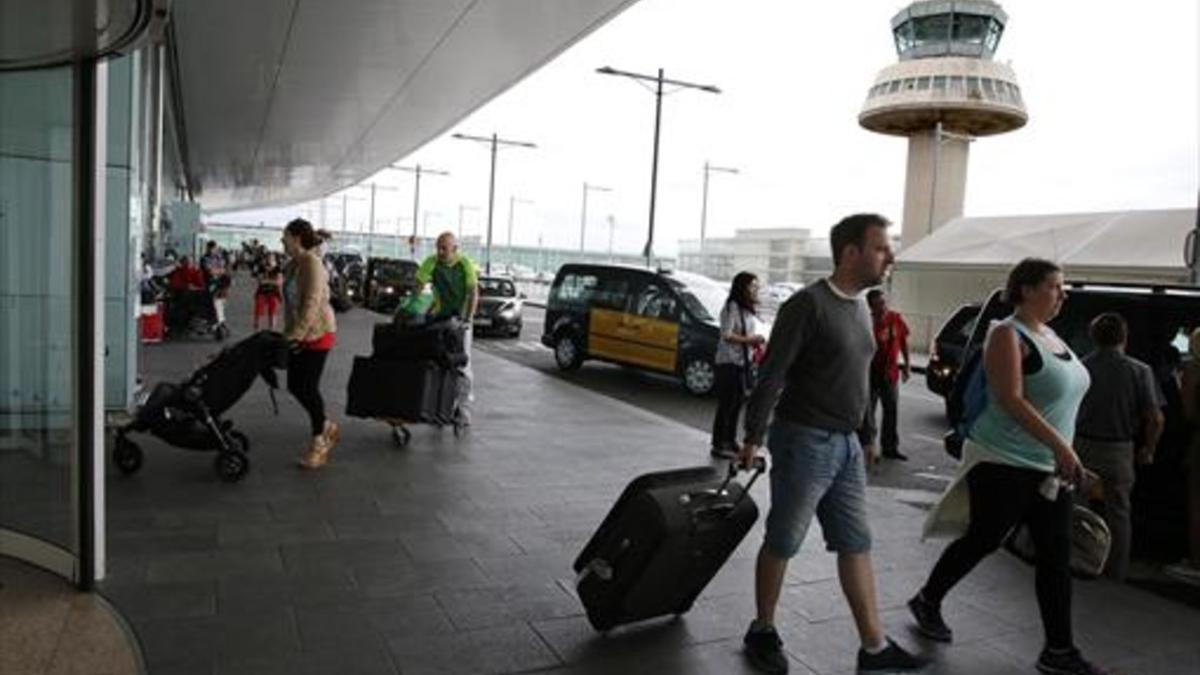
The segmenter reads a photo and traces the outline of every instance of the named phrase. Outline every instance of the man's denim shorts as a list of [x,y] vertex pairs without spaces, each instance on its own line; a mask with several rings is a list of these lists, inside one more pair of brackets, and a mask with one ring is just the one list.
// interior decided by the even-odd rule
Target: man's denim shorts
[[871,547],[871,537],[865,514],[865,467],[862,449],[856,434],[830,431],[775,418],[769,432],[768,445],[772,459],[770,475],[771,505],[766,524],[765,547],[770,554],[785,559],[794,556],[803,542],[814,513],[820,522],[828,550],[843,553],[867,553]]

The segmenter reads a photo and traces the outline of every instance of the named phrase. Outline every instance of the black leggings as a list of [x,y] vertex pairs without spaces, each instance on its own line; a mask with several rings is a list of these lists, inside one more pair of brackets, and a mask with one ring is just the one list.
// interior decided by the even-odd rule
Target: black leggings
[[287,388],[309,415],[312,435],[317,436],[323,432],[326,418],[323,399],[320,392],[320,380],[328,353],[328,350],[316,350],[302,349],[292,353],[288,361]]
[[968,573],[985,557],[997,549],[1014,526],[1023,522],[1028,523],[1036,551],[1035,586],[1047,647],[1057,649],[1073,648],[1071,617],[1071,581],[1069,566],[1072,504],[1070,492],[1060,489],[1056,500],[1052,502],[1039,495],[1039,486],[1048,474],[1032,470],[992,463],[980,463],[967,474],[970,506],[970,523],[967,533],[947,547],[934,567],[922,591],[926,600],[938,605],[952,587]]
[[740,411],[745,399],[745,375],[743,367],[736,364],[717,364],[715,376],[715,387],[718,403],[713,424],[712,439],[712,447],[717,449],[736,448],[736,432]]

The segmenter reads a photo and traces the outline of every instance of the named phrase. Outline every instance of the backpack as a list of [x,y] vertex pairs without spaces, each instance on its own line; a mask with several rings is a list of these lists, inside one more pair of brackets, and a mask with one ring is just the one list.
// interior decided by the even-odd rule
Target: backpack
[[956,459],[961,459],[963,442],[969,437],[971,428],[986,407],[988,398],[986,376],[983,360],[983,350],[981,346],[970,353],[964,361],[963,365],[955,379],[952,389],[947,399],[947,411],[951,429],[945,435],[943,439],[947,453]]

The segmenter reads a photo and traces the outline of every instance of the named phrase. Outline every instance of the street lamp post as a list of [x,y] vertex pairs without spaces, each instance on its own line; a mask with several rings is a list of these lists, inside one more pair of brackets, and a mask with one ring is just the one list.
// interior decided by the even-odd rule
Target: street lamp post
[[418,232],[418,226],[420,193],[421,175],[426,174],[444,176],[450,175],[449,172],[433,169],[417,164],[412,167],[406,167],[392,164],[389,168],[414,173],[415,177],[414,192],[413,217],[413,230],[410,241],[410,254],[415,260],[416,254],[416,244]]
[[457,139],[488,143],[490,147],[491,165],[489,183],[488,213],[485,255],[485,274],[490,274],[492,239],[492,231],[494,211],[494,202],[496,167],[496,161],[498,146],[536,148],[534,143],[502,139],[495,133],[488,137],[475,136],[456,133],[452,137]]
[[655,129],[654,134],[649,214],[648,239],[643,252],[646,259],[647,267],[651,266],[653,252],[658,168],[663,90],[663,85],[667,84],[682,88],[696,89],[715,94],[722,93],[718,87],[711,85],[704,85],[665,78],[663,69],[659,67],[656,77],[619,70],[606,66],[596,69],[600,74],[621,76],[643,81],[651,81],[656,83]]
[[587,211],[588,195],[589,191],[607,192],[611,192],[613,189],[603,186],[590,184],[585,181],[583,184],[582,194],[581,217],[581,227],[580,252],[584,254],[586,237]]
[[732,174],[739,174],[738,168],[726,167],[712,166],[707,160],[704,165],[703,177],[702,204],[700,231],[700,245],[702,260],[703,260],[704,245],[706,236],[707,208],[709,188],[709,177],[712,172],[720,172]]
[[615,224],[615,217],[610,213],[607,217],[608,228],[609,232],[608,243],[608,257],[610,265],[613,261],[613,243]]

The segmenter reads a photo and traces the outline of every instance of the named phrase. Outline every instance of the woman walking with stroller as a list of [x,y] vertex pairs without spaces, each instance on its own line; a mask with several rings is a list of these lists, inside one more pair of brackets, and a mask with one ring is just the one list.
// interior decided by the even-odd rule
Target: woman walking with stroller
[[317,469],[325,465],[338,438],[339,426],[326,418],[320,387],[320,380],[326,359],[336,340],[336,324],[329,297],[329,285],[327,273],[319,255],[320,240],[309,221],[296,219],[288,223],[283,233],[282,242],[289,261],[283,272],[283,290],[285,314],[285,336],[292,347],[288,365],[288,389],[309,414],[313,440],[298,463],[302,468]]
[[1073,490],[1083,477],[1083,467],[1073,447],[1077,413],[1091,382],[1088,370],[1047,324],[1058,314],[1065,298],[1061,268],[1049,261],[1031,258],[1022,261],[1010,272],[1004,294],[1013,307],[1012,315],[989,326],[981,363],[987,386],[987,403],[971,425],[958,476],[930,514],[926,527],[927,536],[959,530],[966,515],[966,532],[946,548],[921,589],[908,603],[921,633],[936,641],[951,642],[952,632],[942,618],[941,604],[949,591],[983,559],[996,550],[1015,525],[1027,523],[1036,549],[1035,591],[1044,631],[1044,646],[1035,664],[1039,672],[1051,675],[1102,675],[1105,671],[1084,659],[1073,641],[1070,568]]
[[274,253],[267,253],[262,271],[257,274],[258,282],[254,298],[253,328],[256,333],[259,329],[261,317],[266,316],[268,330],[276,331],[276,318],[282,299],[283,273]]
[[710,454],[717,459],[733,459],[737,450],[736,435],[737,423],[748,392],[753,388],[752,371],[754,360],[752,353],[762,348],[766,341],[764,336],[757,333],[757,314],[759,283],[755,274],[745,271],[737,273],[732,282],[729,295],[719,317],[720,337],[715,357],[716,370],[715,387],[719,403],[714,419]]

